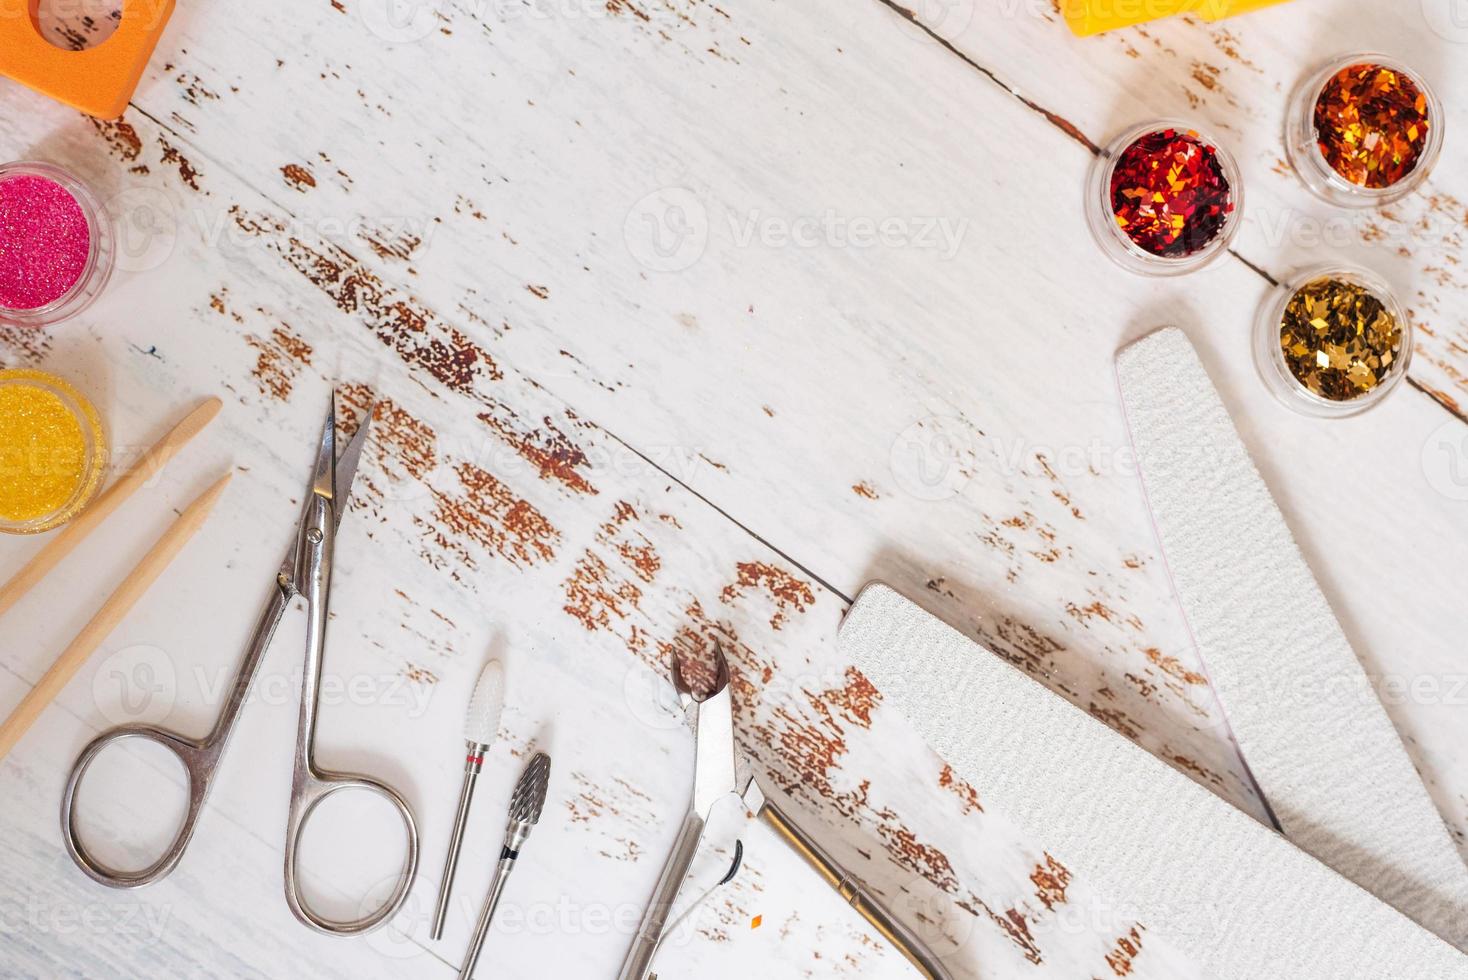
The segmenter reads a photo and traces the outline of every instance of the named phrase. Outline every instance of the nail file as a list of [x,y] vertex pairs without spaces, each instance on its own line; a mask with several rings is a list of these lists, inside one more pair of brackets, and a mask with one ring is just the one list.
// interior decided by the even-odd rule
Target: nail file
[[1453,944],[1468,949],[1468,870],[1362,667],[1189,340],[1178,328],[1165,328],[1124,348],[1117,356],[1117,376],[1147,503],[1173,585],[1203,663],[1232,727],[1239,749],[1285,834],[1297,845]]
[[886,586],[876,582],[863,589],[841,627],[840,649],[960,777],[978,788],[987,811],[999,813],[1035,834],[1044,847],[1109,899],[1141,911],[1145,926],[1188,955],[1215,980],[1468,980],[1468,958],[1404,915],[1022,673]]

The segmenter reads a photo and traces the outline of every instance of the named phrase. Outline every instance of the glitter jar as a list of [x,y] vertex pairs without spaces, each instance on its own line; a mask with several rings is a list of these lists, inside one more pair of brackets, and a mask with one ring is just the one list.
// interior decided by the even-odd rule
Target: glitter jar
[[1385,281],[1365,270],[1340,266],[1323,266],[1304,271],[1268,294],[1255,327],[1254,360],[1264,384],[1283,404],[1302,413],[1324,418],[1356,416],[1379,403],[1405,379],[1412,355],[1413,329],[1405,310]]
[[83,311],[96,297],[109,279],[116,257],[111,223],[94,194],[74,175],[62,168],[48,163],[19,162],[0,165],[0,323],[37,328],[63,320]]
[[1238,231],[1243,203],[1243,185],[1235,159],[1220,143],[1185,123],[1166,120],[1135,127],[1119,136],[1093,162],[1087,178],[1086,211],[1088,224],[1102,251],[1128,271],[1143,275],[1168,276],[1185,274],[1203,268],[1224,252]]
[[1291,97],[1286,119],[1285,148],[1291,166],[1304,184],[1321,199],[1339,206],[1370,208],[1390,204],[1413,192],[1425,181],[1442,151],[1444,130],[1442,102],[1420,76],[1395,60],[1379,54],[1361,53],[1334,59],[1304,81]]
[[35,534],[64,524],[82,511],[100,489],[106,465],[107,448],[99,417],[93,405],[64,380],[38,370],[0,370],[0,533]]

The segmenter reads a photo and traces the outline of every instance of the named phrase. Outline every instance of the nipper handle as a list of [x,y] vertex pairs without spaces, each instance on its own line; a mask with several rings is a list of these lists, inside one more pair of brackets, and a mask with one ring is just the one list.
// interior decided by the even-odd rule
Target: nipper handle
[[704,818],[695,811],[687,814],[671,853],[664,866],[631,948],[624,961],[617,980],[645,980],[652,963],[672,909],[677,899],[702,840],[705,824]]

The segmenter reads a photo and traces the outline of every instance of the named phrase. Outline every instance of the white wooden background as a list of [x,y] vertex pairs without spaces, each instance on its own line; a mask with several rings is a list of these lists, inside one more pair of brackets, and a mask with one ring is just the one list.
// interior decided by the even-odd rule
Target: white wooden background
[[[96,396],[123,455],[147,444],[201,396],[226,398],[217,426],[7,618],[0,636],[0,711],[11,708],[175,510],[227,466],[237,473],[220,513],[0,768],[0,972],[22,976],[451,976],[497,853],[507,794],[531,745],[553,753],[552,801],[512,883],[480,972],[512,978],[612,976],[686,804],[693,746],[665,705],[668,657],[724,640],[738,670],[738,735],[776,792],[968,978],[1191,978],[1186,939],[1148,932],[1146,910],[1094,890],[1036,828],[1017,828],[951,775],[834,649],[839,616],[863,581],[884,579],[1241,807],[1252,801],[1161,571],[1128,456],[1110,365],[1119,344],[1163,322],[1187,327],[1215,377],[1455,835],[1468,851],[1463,581],[1468,561],[1468,276],[1463,267],[1468,17],[1454,0],[1301,0],[1216,26],[1184,18],[1078,41],[1043,0],[483,0],[303,0],[244,6],[183,1],[124,120],[97,124],[6,82],[0,90],[0,156],[64,162],[96,185],[120,224],[124,257],[110,290],[83,318],[40,333],[0,333],[4,361],[58,371]],[[280,864],[301,645],[298,626],[278,637],[190,852],[171,879],[138,893],[102,890],[75,870],[60,846],[56,807],[71,759],[98,729],[138,718],[203,732],[286,545],[330,384],[341,381],[352,416],[374,391],[383,401],[339,547],[322,762],[374,771],[407,791],[424,831],[421,877],[407,912],[372,938],[332,941],[298,927],[281,899]],[[1425,192],[1385,211],[1351,215],[1320,206],[1288,174],[1279,140],[1287,91],[1316,61],[1348,49],[1383,49],[1417,64],[1448,102],[1448,150]],[[1149,282],[1114,269],[1087,237],[1079,195],[1094,148],[1127,124],[1164,115],[1208,123],[1238,154],[1248,190],[1246,223],[1230,258],[1181,281]],[[1365,418],[1327,423],[1296,417],[1267,396],[1249,361],[1249,328],[1271,279],[1332,256],[1370,264],[1403,290],[1419,328],[1410,384]],[[908,968],[762,829],[747,832],[747,869],[662,954],[662,976],[906,977]],[[459,777],[461,711],[488,655],[507,661],[510,702],[482,782],[446,940],[429,942],[426,929]],[[87,822],[105,855],[137,862],[160,843],[180,792],[165,759],[118,751],[93,785]],[[394,871],[393,824],[379,808],[348,803],[322,814],[357,831],[313,834],[315,889],[340,912]],[[58,40],[105,34],[107,0],[47,5]],[[0,576],[21,565],[40,541],[0,543]]]

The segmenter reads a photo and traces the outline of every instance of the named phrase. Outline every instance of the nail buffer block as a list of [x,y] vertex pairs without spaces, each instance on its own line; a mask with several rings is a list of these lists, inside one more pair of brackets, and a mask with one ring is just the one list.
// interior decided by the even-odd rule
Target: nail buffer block
[[1116,363],[1122,399],[1149,509],[1180,605],[1245,760],[1285,833],[1293,842],[1454,945],[1468,949],[1468,870],[1365,672],[1323,594],[1188,338],[1180,329],[1167,327],[1122,349]]
[[1040,836],[1048,850],[1110,897],[1140,911],[1144,925],[1188,953],[1215,980],[1468,980],[1468,958],[1274,832],[1178,772],[879,582],[865,588],[847,615],[839,636],[842,650],[960,777],[978,787],[986,805]]

